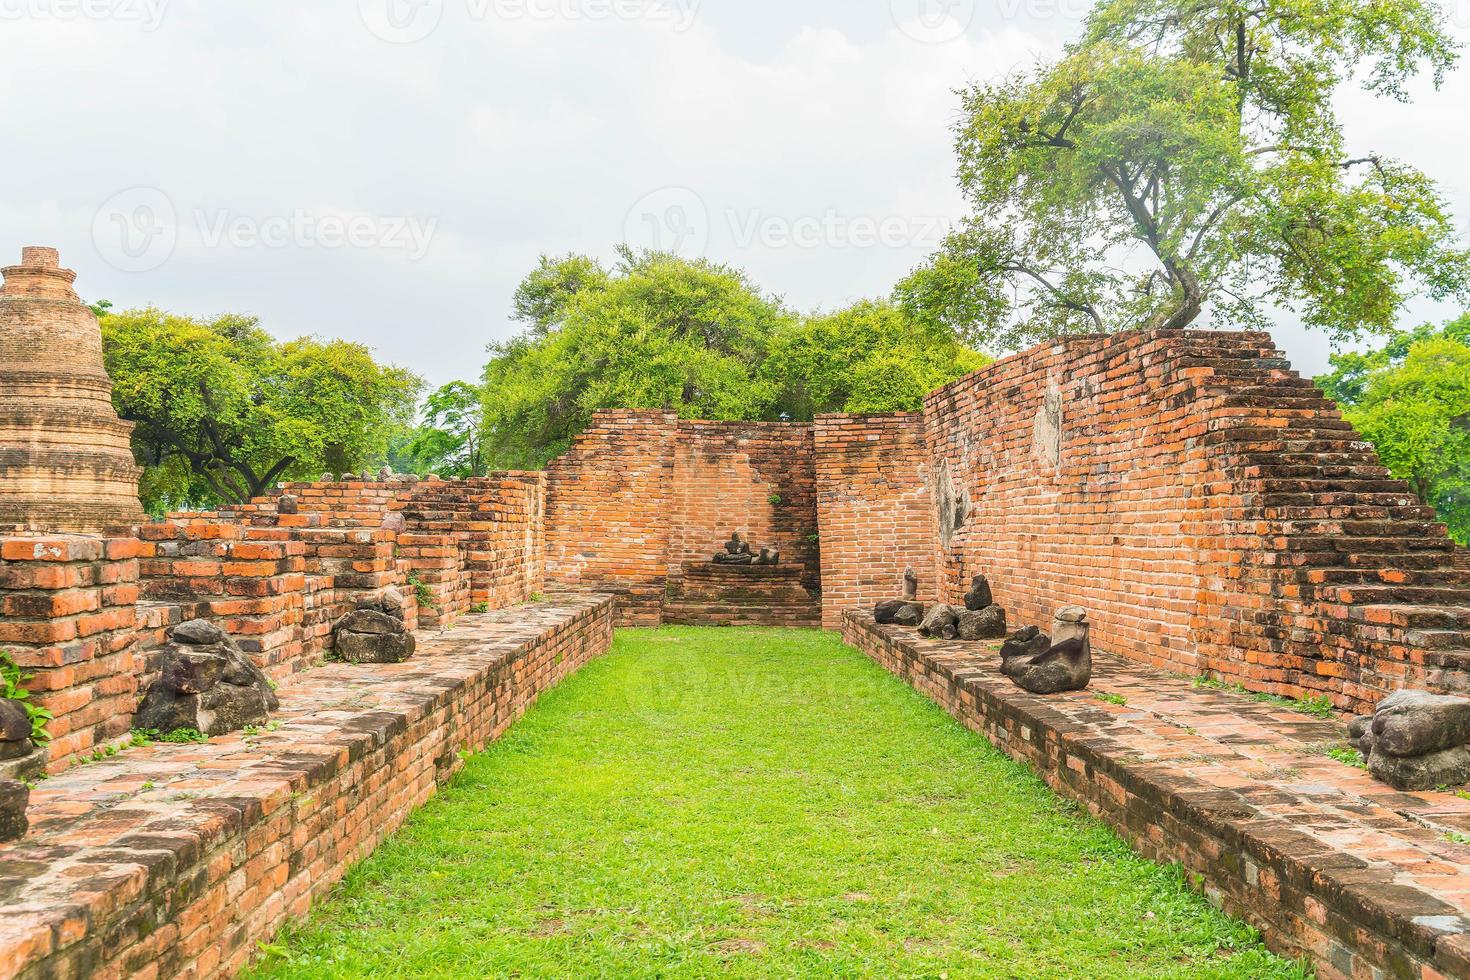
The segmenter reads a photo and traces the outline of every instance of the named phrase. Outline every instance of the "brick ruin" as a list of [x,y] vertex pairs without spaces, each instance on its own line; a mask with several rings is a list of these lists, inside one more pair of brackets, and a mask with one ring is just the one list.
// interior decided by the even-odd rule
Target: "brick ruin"
[[[1006,359],[931,394],[920,413],[821,417],[811,424],[699,422],[662,411],[605,411],[547,471],[449,481],[400,477],[284,485],[248,504],[146,522],[138,508],[126,426],[110,414],[96,325],[50,250],[28,249],[0,298],[0,584],[0,648],[30,674],[36,701],[53,712],[49,752],[0,778],[44,768],[59,775],[100,748],[126,741],[171,629],[188,620],[212,620],[277,684],[289,713],[312,714],[299,699],[346,666],[330,666],[334,625],[365,596],[392,585],[410,596],[405,625],[434,640],[429,667],[360,667],[403,681],[406,699],[415,675],[451,693],[392,722],[368,711],[329,730],[344,746],[286,779],[325,785],[343,807],[352,788],[340,773],[409,788],[418,802],[453,768],[452,749],[485,745],[548,684],[607,647],[612,623],[799,626],[841,629],[892,671],[927,676],[922,656],[871,637],[852,615],[896,594],[905,569],[919,572],[922,599],[958,602],[975,574],[987,575],[1014,625],[1046,624],[1059,606],[1085,606],[1098,650],[1130,664],[1239,683],[1248,690],[1292,697],[1325,696],[1341,711],[1362,711],[1400,687],[1470,692],[1470,563],[1437,520],[1262,334],[1176,331],[1065,339]],[[251,867],[248,900],[232,893],[195,924],[230,930],[230,950],[214,961],[203,948],[177,960],[143,929],[99,911],[84,924],[35,916],[29,942],[0,955],[0,977],[106,963],[116,969],[225,974],[323,889],[283,857],[265,863],[291,821],[257,799],[217,838],[188,832],[195,863],[226,847],[233,856],[202,876]],[[377,797],[381,826],[312,823],[313,847],[337,849],[319,870],[330,881],[412,810]],[[171,874],[152,869],[146,919],[172,923],[195,905]],[[770,565],[717,565],[711,560],[734,531],[780,557]],[[486,628],[473,613],[500,611],[508,624],[545,592],[561,604],[528,629]],[[938,699],[957,714],[978,710],[953,689]],[[7,904],[5,847],[0,844],[0,911]],[[131,940],[102,951],[103,926]],[[1012,752],[1044,769],[1063,757]],[[992,733],[1009,708],[974,723]],[[174,830],[207,813],[171,814]]]

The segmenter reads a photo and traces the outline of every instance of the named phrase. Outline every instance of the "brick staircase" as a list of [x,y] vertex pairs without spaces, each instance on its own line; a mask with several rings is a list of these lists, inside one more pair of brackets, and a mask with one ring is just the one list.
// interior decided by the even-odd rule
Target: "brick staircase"
[[1360,710],[1392,690],[1407,686],[1470,693],[1470,568],[1434,514],[1403,481],[1394,479],[1373,450],[1311,381],[1298,375],[1265,335],[1190,332],[1190,343],[1171,368],[1195,378],[1211,424],[1201,443],[1232,484],[1205,504],[1202,530],[1238,544],[1239,564],[1217,570],[1234,593],[1236,616],[1200,626],[1202,649],[1220,648],[1210,667],[1221,675],[1240,670],[1239,649],[1267,688],[1295,696],[1328,694],[1339,707]]

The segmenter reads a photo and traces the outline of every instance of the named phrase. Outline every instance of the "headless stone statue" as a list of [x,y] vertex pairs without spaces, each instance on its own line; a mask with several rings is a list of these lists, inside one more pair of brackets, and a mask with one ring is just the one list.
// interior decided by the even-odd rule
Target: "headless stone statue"
[[751,547],[737,531],[725,545],[725,552],[715,555],[713,559],[715,564],[739,565],[751,565],[755,563],[755,557],[752,552]]
[[917,627],[922,621],[926,610],[923,604],[917,601],[919,579],[914,569],[908,568],[903,577],[903,598],[883,601],[876,604],[874,611],[875,621],[880,624],[893,624],[911,627]]

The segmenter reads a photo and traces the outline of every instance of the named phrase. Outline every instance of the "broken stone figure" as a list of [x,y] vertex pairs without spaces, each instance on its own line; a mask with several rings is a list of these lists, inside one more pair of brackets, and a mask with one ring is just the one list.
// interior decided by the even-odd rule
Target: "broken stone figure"
[[959,613],[951,606],[940,603],[928,609],[919,627],[920,634],[925,637],[943,639],[956,639],[959,635]]
[[23,782],[11,780],[0,780],[0,843],[17,840],[24,836],[28,829],[28,822],[26,814],[29,798],[29,788]]
[[[1002,672],[1021,688],[1035,694],[1046,695],[1085,689],[1090,682],[1092,674],[1090,631],[1086,611],[1076,607],[1066,607],[1055,614],[1050,647],[1042,648],[1042,642],[1049,639],[1038,631],[1023,630],[1011,639],[1002,650]],[[1044,652],[1030,653],[1043,648]]]
[[416,639],[404,624],[405,599],[396,589],[387,588],[360,598],[355,610],[342,618],[334,627],[336,659],[350,663],[390,664],[405,662],[416,651]]
[[918,577],[914,569],[908,568],[903,577],[903,598],[883,601],[876,604],[874,611],[875,621],[880,624],[893,624],[911,627],[919,625],[922,620],[925,609],[923,605],[917,601]]
[[733,532],[730,540],[725,545],[725,552],[714,555],[713,562],[717,564],[744,565],[750,565],[755,563],[755,557],[752,552],[751,547],[738,532]]
[[967,641],[1004,638],[1007,633],[1007,620],[1005,610],[994,603],[993,594],[988,580],[983,574],[973,577],[971,590],[965,597],[965,609],[956,611],[958,618],[958,638]]
[[265,724],[279,704],[267,678],[220,628],[205,620],[194,620],[173,628],[163,652],[161,674],[148,691],[136,716],[135,727],[165,734],[190,728],[209,736],[221,735],[251,726]]
[[1408,690],[1397,692],[1381,701],[1373,715],[1356,718],[1349,724],[1349,733],[1356,746],[1366,759],[1372,775],[1397,789],[1405,791],[1424,791],[1443,786],[1461,786],[1470,779],[1470,699]]
[[297,515],[299,512],[299,498],[291,494],[283,494],[278,498],[277,505],[278,513],[282,515]]
[[32,735],[33,727],[29,715],[21,702],[9,699],[0,699],[0,763],[30,756],[33,751]]

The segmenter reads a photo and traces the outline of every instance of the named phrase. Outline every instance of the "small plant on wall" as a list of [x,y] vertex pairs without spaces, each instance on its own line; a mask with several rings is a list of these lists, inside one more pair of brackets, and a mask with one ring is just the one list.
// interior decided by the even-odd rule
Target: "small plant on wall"
[[38,745],[45,745],[51,739],[45,725],[54,717],[50,711],[35,704],[30,699],[30,692],[23,685],[35,675],[24,673],[7,652],[0,652],[0,697],[18,702],[22,705],[30,719],[32,728],[31,735],[32,741]]

